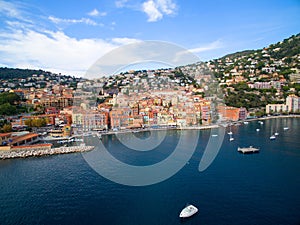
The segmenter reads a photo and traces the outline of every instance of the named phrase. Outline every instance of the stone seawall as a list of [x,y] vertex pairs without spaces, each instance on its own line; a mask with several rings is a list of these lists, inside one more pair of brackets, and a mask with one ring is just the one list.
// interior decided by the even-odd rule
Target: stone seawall
[[85,152],[90,151],[95,148],[93,147],[95,146],[71,146],[73,147],[69,147],[49,148],[28,148],[20,150],[0,151],[0,159],[2,159],[23,158],[37,156],[49,155],[64,154],[79,152]]

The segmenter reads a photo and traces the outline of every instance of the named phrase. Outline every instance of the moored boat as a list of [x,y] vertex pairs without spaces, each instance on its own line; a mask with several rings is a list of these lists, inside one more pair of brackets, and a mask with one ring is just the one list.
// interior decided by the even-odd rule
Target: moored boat
[[198,209],[194,206],[190,204],[191,205],[187,205],[180,213],[179,217],[182,218],[186,218],[190,217],[198,212]]
[[250,147],[238,147],[238,151],[244,153],[254,153],[259,152],[259,148],[255,148],[252,146],[248,146]]
[[270,140],[275,140],[276,138],[276,136],[275,135],[271,135],[270,138]]

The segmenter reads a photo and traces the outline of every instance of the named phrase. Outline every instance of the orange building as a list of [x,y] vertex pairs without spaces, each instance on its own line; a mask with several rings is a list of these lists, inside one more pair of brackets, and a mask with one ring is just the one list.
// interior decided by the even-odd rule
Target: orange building
[[239,119],[240,109],[238,108],[226,106],[218,106],[218,111],[221,117],[226,120],[233,121],[238,121]]

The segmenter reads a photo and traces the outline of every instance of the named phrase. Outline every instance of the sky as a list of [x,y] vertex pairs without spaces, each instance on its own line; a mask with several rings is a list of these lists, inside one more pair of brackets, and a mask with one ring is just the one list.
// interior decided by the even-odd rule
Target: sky
[[143,41],[158,41],[167,42],[181,47],[196,55],[202,61],[218,58],[227,54],[248,49],[259,49],[282,40],[298,33],[300,29],[300,0],[255,0],[247,1],[225,0],[213,0],[209,1],[197,0],[65,0],[26,0],[18,1],[0,0],[0,66],[4,67],[41,69],[57,73],[79,76],[83,76],[90,67],[100,58],[117,48],[126,45]]

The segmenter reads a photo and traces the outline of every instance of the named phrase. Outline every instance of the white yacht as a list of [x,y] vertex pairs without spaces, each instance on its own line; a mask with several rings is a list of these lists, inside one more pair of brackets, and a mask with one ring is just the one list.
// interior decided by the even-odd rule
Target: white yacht
[[283,130],[288,130],[290,128],[288,127],[284,127]]
[[234,138],[232,137],[230,137],[229,141],[234,141]]
[[277,132],[275,132],[274,135],[277,136],[280,134]]
[[258,128],[255,130],[258,132],[261,130]]
[[275,140],[276,138],[275,134],[274,136],[273,134],[271,137],[270,135],[270,140]]
[[179,217],[182,218],[186,218],[190,217],[198,212],[198,209],[194,206],[190,204],[191,205],[187,205],[180,213]]
[[247,121],[242,122],[246,125],[250,122]]

